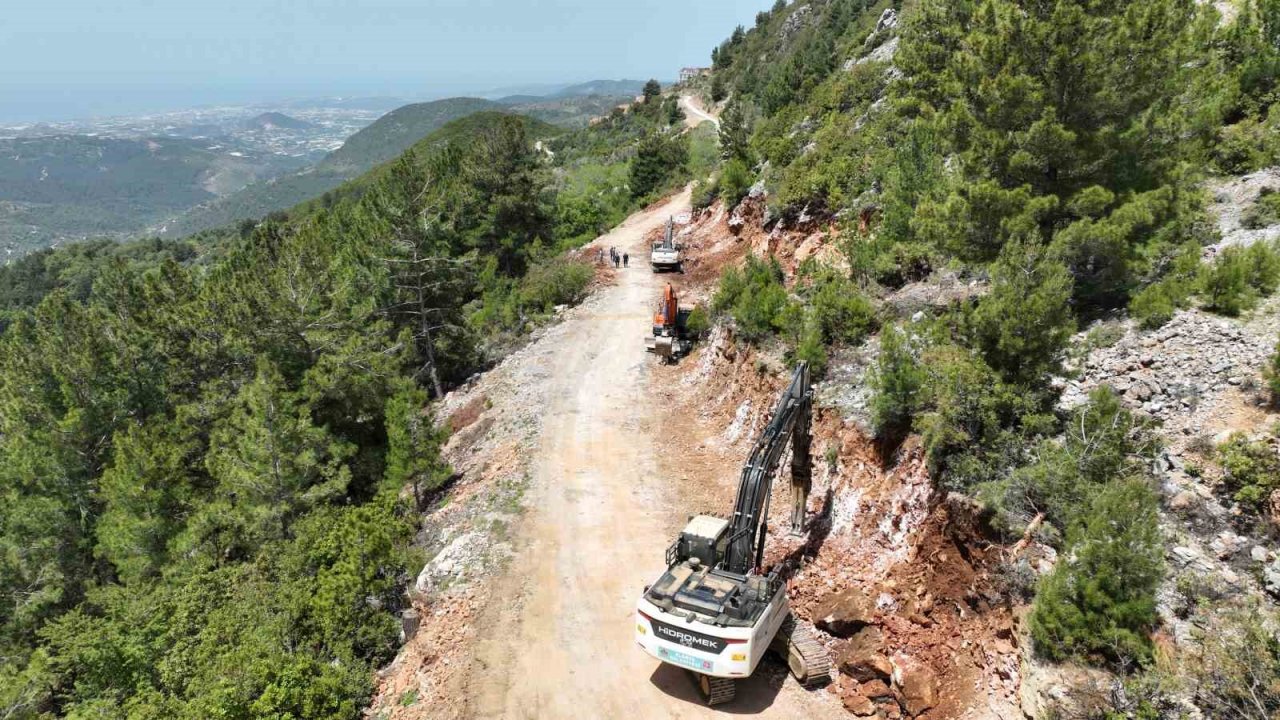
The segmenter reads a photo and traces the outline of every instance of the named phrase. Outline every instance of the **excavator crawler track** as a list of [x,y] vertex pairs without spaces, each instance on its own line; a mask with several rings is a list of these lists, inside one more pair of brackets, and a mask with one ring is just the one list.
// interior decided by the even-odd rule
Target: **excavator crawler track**
[[832,662],[828,651],[817,639],[808,624],[797,620],[794,615],[788,615],[771,644],[771,649],[786,661],[791,672],[802,685],[808,688],[817,687],[828,683],[831,679]]
[[736,681],[731,678],[716,677],[690,672],[708,706],[718,705],[732,701],[736,693]]

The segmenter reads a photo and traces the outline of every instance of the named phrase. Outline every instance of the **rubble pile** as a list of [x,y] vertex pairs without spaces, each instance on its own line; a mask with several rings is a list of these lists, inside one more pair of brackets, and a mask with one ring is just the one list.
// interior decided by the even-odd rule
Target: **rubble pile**
[[1276,335],[1273,321],[1248,325],[1197,311],[1180,311],[1166,326],[1149,332],[1131,332],[1113,346],[1094,350],[1081,362],[1079,378],[1065,381],[1060,405],[1068,409],[1084,403],[1092,390],[1099,385],[1108,385],[1120,395],[1126,405],[1162,421],[1166,431],[1191,435],[1203,432],[1217,396],[1232,388],[1248,388],[1256,386],[1259,368],[1274,351]]

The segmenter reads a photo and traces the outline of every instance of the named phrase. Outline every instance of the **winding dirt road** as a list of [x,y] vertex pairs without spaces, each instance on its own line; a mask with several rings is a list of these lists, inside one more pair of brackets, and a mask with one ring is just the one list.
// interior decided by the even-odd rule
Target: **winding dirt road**
[[737,700],[714,711],[700,704],[694,687],[683,671],[655,662],[636,647],[632,637],[634,604],[644,585],[661,574],[664,551],[688,512],[676,497],[678,489],[657,473],[655,455],[662,447],[662,430],[645,394],[652,360],[642,348],[662,281],[648,269],[644,237],[674,215],[689,210],[689,190],[666,203],[637,214],[594,244],[630,251],[632,267],[618,272],[618,283],[600,291],[569,323],[553,367],[547,368],[552,397],[532,467],[528,515],[516,532],[518,555],[498,583],[480,631],[468,687],[468,716],[483,718],[699,718],[729,713],[783,718],[839,716],[838,707],[827,693],[803,691],[776,662],[768,664],[740,685]]
[[682,95],[679,101],[686,114],[686,125],[691,128],[696,127],[703,122],[712,122],[718,130],[720,127],[720,121],[717,117],[703,110],[697,100],[693,97],[689,95]]

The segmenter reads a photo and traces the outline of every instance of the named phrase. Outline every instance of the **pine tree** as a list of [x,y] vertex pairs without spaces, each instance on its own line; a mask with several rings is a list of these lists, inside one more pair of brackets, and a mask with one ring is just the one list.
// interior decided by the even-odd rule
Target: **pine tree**
[[1143,664],[1151,659],[1152,646],[1149,634],[1157,619],[1155,593],[1163,575],[1163,554],[1156,496],[1146,480],[1117,480],[1098,493],[1084,519],[1068,533],[1067,546],[1056,568],[1042,582],[1030,620],[1031,633],[1038,653],[1055,660],[1077,657],[1106,661],[1125,668]]
[[413,385],[402,388],[387,401],[386,428],[388,443],[385,479],[392,487],[399,488],[407,485],[412,487],[416,508],[420,511],[424,509],[426,493],[438,487],[448,479],[451,470],[440,460],[439,452],[446,434],[436,427],[430,415],[426,413],[427,396]]
[[1010,243],[1005,249],[993,270],[991,292],[983,298],[974,314],[974,324],[978,342],[989,364],[1001,372],[1007,381],[1034,384],[1042,381],[1059,367],[1061,355],[1074,331],[1074,320],[1070,306],[1072,279],[1064,266],[1040,250],[1021,243]]
[[240,522],[251,538],[261,541],[284,536],[291,521],[301,512],[341,496],[350,481],[350,471],[345,462],[355,449],[311,423],[309,409],[284,387],[282,375],[266,360],[259,362],[255,377],[241,389],[227,417],[212,430],[207,464],[210,474],[218,484],[219,495],[229,503],[228,512]]

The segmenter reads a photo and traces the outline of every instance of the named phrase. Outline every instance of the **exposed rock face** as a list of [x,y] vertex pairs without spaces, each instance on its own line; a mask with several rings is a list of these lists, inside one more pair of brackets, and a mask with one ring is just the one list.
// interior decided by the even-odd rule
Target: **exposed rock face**
[[847,638],[875,621],[876,610],[875,603],[859,588],[854,587],[832,594],[822,600],[816,609],[817,627],[837,637]]
[[913,717],[918,716],[936,705],[938,698],[937,693],[938,679],[935,673],[928,666],[902,654],[897,654],[892,658],[893,671],[892,678],[894,684],[901,696],[901,704],[908,714]]
[[875,32],[882,32],[896,28],[899,22],[899,17],[897,12],[892,8],[886,8],[881,15],[877,22]]
[[1247,246],[1257,242],[1280,238],[1280,225],[1255,229],[1245,228],[1243,220],[1248,210],[1254,203],[1263,189],[1280,190],[1280,168],[1272,167],[1245,176],[1222,179],[1209,184],[1209,190],[1213,193],[1214,201],[1209,207],[1210,212],[1216,217],[1218,229],[1222,236],[1221,242],[1207,249],[1205,254],[1212,256],[1229,246]]

